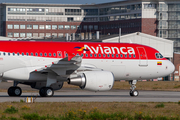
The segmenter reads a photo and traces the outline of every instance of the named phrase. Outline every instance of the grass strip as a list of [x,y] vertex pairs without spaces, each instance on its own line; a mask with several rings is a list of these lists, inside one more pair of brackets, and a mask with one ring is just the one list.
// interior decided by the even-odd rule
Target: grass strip
[[152,120],[150,119],[159,120],[171,120],[169,119],[176,120],[180,120],[180,106],[179,102],[160,103],[152,102],[98,102],[61,102],[33,103],[25,103],[21,101],[22,102],[8,102],[0,103],[0,120],[82,120],[80,119],[87,120],[125,120],[137,120],[135,119],[142,120]]
[[158,116],[154,117],[156,116],[146,115],[141,112],[133,114],[135,115],[128,115],[130,114],[126,113],[127,114],[119,112],[115,113],[105,113],[98,111],[100,110],[95,109],[89,113],[87,113],[83,111],[69,111],[64,114],[65,115],[60,115],[57,117],[56,117],[52,115],[50,116],[48,113],[45,117],[44,115],[41,116],[37,113],[23,113],[21,117],[20,118],[12,117],[6,117],[5,115],[1,116],[0,120],[180,120],[180,117],[178,116],[174,117],[166,116],[161,116],[163,115]]

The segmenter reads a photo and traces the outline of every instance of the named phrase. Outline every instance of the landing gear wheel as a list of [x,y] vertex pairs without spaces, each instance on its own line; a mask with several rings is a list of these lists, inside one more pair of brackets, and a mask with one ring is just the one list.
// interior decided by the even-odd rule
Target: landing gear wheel
[[132,95],[133,97],[133,91],[131,89],[129,93],[131,97]]
[[8,90],[8,95],[11,96],[21,96],[22,92],[22,91],[20,87],[10,87]]
[[15,96],[20,96],[22,93],[22,91],[20,87],[16,87],[15,86],[14,91]]
[[47,87],[42,87],[39,91],[39,93],[41,97],[45,97],[45,88]]
[[7,92],[8,92],[9,97],[10,96],[14,96],[14,87],[10,87]]
[[52,97],[54,95],[54,91],[51,87],[47,87],[46,90],[46,97]]
[[137,97],[139,94],[140,93],[136,90],[135,89],[132,93],[134,97]]
[[50,87],[42,87],[39,91],[40,96],[43,97],[52,97],[54,94],[54,90]]
[[132,91],[132,89],[129,94],[131,95],[129,96],[132,96],[137,97],[139,94],[140,93],[136,90]]

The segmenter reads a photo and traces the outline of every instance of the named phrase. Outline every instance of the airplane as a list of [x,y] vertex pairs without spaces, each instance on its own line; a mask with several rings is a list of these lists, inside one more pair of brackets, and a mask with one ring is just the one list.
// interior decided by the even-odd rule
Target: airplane
[[114,81],[119,80],[128,80],[131,87],[130,90],[130,96],[137,96],[140,94],[136,89],[135,91],[137,80],[140,80],[156,78],[166,76],[172,73],[175,68],[173,64],[167,59],[162,56],[160,52],[153,48],[148,46],[138,44],[126,43],[102,43],[98,42],[94,43],[88,42],[48,42],[26,41],[0,41],[0,76],[1,80],[13,80],[13,86],[9,87],[7,92],[9,96],[21,96],[22,92],[21,88],[16,85],[21,84],[28,85],[35,89],[38,89],[41,97],[49,97],[53,96],[55,90],[59,90],[63,87],[63,83],[66,82],[69,84],[78,86],[82,89],[93,91],[106,91],[111,89],[114,85]]

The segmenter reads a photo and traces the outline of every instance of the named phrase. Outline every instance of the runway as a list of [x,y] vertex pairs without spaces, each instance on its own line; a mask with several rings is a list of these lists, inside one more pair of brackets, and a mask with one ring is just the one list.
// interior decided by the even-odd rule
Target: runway
[[129,94],[129,90],[112,90],[105,92],[93,92],[82,90],[68,90],[64,89],[64,90],[55,91],[54,96],[52,97],[40,97],[38,92],[28,93],[22,93],[22,96],[20,97],[9,97],[6,92],[0,92],[0,102],[11,102],[15,101],[19,102],[22,98],[23,100],[27,97],[31,97],[35,98],[35,102],[176,102],[180,101],[180,92],[176,92],[160,91],[139,91],[139,96],[137,97],[130,97]]

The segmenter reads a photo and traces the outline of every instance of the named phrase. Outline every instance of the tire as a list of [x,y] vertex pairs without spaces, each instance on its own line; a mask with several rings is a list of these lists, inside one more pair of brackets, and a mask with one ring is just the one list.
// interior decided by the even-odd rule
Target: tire
[[139,94],[140,93],[136,90],[134,91],[133,92],[133,96],[137,97]]
[[21,96],[22,92],[22,91],[20,87],[15,87],[13,86],[9,88],[8,91],[8,95],[11,96]]
[[14,95],[17,96],[21,96],[22,92],[22,91],[20,87],[14,87]]
[[131,89],[129,93],[131,97],[132,95],[133,97],[133,91]]
[[46,97],[52,97],[54,94],[54,90],[50,87],[46,87],[45,91],[46,93]]
[[39,93],[41,97],[45,97],[46,96],[45,93],[45,88],[47,87],[42,87],[39,91]]
[[7,92],[8,92],[9,97],[10,96],[14,96],[14,92],[12,91],[14,91],[14,87],[10,87]]
[[39,91],[40,96],[43,97],[52,97],[54,94],[54,90],[50,87],[42,87]]

